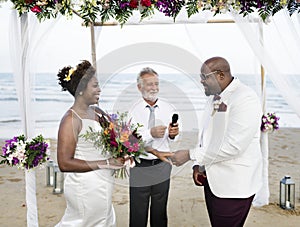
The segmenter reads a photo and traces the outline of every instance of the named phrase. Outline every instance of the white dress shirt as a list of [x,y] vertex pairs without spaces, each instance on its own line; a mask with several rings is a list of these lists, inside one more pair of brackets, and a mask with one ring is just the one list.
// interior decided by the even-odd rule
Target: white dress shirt
[[[148,122],[150,113],[149,104],[142,98],[136,102],[129,111],[129,115],[132,119],[132,123],[136,124],[138,123],[144,126],[139,128],[138,132],[142,137],[146,144],[151,143],[152,145],[151,147],[159,151],[166,152],[170,152],[169,142],[171,141],[169,138],[168,129],[167,127],[163,138],[154,138],[151,136],[150,129],[148,129]],[[155,104],[157,106],[155,109],[155,126],[162,125],[168,127],[172,120],[172,116],[175,112],[174,106],[170,104],[166,101],[160,98],[159,98]],[[152,160],[150,159],[158,159],[154,154],[148,153],[148,155],[141,155],[140,158]]]

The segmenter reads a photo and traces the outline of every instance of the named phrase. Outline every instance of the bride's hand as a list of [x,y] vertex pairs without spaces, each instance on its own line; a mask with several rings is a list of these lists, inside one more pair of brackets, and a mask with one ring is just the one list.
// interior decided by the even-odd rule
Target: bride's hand
[[108,159],[108,163],[106,164],[108,164],[107,168],[112,169],[116,169],[114,170],[120,169],[124,167],[125,167],[125,158],[123,157],[119,157],[117,158],[110,158]]

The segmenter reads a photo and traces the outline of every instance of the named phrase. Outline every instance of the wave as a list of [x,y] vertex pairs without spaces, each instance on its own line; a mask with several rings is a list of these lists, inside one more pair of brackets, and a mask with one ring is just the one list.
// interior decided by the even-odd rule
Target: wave
[[[1,124],[6,123],[4,124],[9,123],[16,123],[21,122],[21,119],[0,119],[0,124],[3,123]],[[35,120],[36,123],[50,123],[57,122],[60,120],[54,119],[44,119],[42,120]]]
[[19,119],[8,119],[6,120],[0,120],[0,123],[14,123],[22,121]]
[[68,103],[72,103],[72,101],[68,100],[67,100],[56,98],[52,99],[54,98],[36,98],[35,101],[40,102],[57,102]]
[[6,97],[2,98],[4,97],[0,98],[0,101],[17,101],[19,100],[15,97],[11,97],[5,98]]

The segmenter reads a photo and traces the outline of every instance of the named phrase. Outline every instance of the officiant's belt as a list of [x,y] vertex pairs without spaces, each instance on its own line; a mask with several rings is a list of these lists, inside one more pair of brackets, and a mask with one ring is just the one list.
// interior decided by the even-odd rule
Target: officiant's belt
[[146,159],[140,159],[141,161],[140,166],[151,166],[156,165],[162,162],[162,160],[158,159],[154,159],[150,160]]

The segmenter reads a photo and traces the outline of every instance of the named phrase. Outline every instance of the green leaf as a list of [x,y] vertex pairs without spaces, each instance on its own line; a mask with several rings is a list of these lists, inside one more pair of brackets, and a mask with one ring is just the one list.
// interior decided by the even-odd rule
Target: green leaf
[[197,0],[188,0],[188,2],[186,4],[186,8],[188,15],[188,17],[190,17],[195,14],[199,12],[198,7],[198,5],[199,1]]

